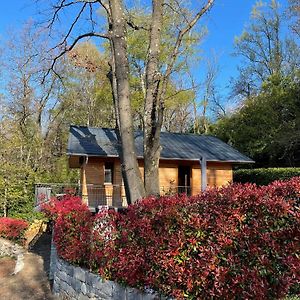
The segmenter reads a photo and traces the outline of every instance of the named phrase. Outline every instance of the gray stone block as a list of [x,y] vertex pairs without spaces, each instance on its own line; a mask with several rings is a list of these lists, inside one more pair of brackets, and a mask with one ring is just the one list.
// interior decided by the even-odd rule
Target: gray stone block
[[75,292],[73,288],[67,283],[63,281],[61,283],[61,291],[65,292],[66,293],[71,296],[74,296],[75,294]]
[[60,288],[57,284],[56,285],[54,281],[53,285],[52,290],[54,294],[55,294],[59,293],[60,289]]
[[57,277],[55,277],[53,283],[53,288],[55,286],[60,287],[61,283],[61,280]]
[[81,287],[81,291],[85,296],[87,293],[87,287],[85,283],[82,283]]
[[73,273],[74,278],[81,280],[79,281],[85,282],[85,271],[82,269],[78,267],[75,267],[74,270],[74,275]]
[[81,289],[83,282],[80,281],[75,279],[74,283],[73,281],[73,286],[77,293],[81,293]]
[[81,300],[90,300],[90,299],[87,295],[79,294],[78,298],[76,299]]
[[94,293],[95,289],[90,285],[86,282],[85,281],[87,292],[86,294]]
[[124,287],[117,283],[114,283],[113,288],[113,292],[112,299],[117,300],[122,300],[126,299],[126,291],[125,287]]
[[92,286],[94,278],[94,275],[96,278],[96,275],[95,275],[91,273],[86,273],[86,276],[85,281],[87,285]]
[[[66,298],[61,299],[70,299],[79,300],[77,299],[88,300],[98,299],[107,300],[167,300],[172,298],[162,297],[154,291],[150,289],[144,291],[144,293],[137,289],[133,288],[125,287],[115,282],[107,280],[103,280],[101,277],[86,270],[71,265],[60,259],[58,265],[60,269],[56,268],[56,277],[54,278],[53,291],[56,295],[66,295]],[[70,276],[71,273],[75,276]]]
[[134,288],[127,287],[126,290],[126,300],[143,300],[143,298],[142,293],[138,290]]
[[100,279],[100,276],[97,275],[93,273],[89,272],[87,272],[86,275],[86,283],[91,286],[93,286],[94,282],[95,282]]
[[70,284],[77,293],[80,293],[81,291],[81,284],[82,282],[77,279],[71,277],[70,282]]
[[112,297],[113,292],[113,288],[114,284],[113,282],[108,280],[104,280],[97,276],[93,277],[92,287],[102,292],[100,293],[111,297]]
[[85,295],[91,299],[92,298],[96,298],[97,300],[97,295],[91,292],[89,292]]
[[74,276],[74,267],[70,265],[68,265],[65,267],[65,271],[69,276],[73,277],[71,276]]
[[143,294],[142,295],[142,299],[145,300],[160,300],[162,299],[159,294],[155,293],[151,294],[145,293]]
[[64,272],[60,272],[58,275],[58,278],[62,280],[62,281],[69,282],[71,278],[68,274]]
[[66,290],[66,292],[69,293],[67,294],[76,298],[77,294],[77,292],[73,289],[72,285],[71,287],[69,284]]

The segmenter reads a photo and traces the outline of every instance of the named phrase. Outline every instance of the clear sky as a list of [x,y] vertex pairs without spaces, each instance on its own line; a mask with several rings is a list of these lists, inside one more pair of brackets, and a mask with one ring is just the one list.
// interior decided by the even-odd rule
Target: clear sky
[[[218,84],[221,92],[226,93],[226,87],[229,83],[230,77],[235,77],[237,73],[238,58],[232,56],[234,36],[240,35],[247,20],[248,22],[252,6],[257,2],[254,0],[216,0],[215,5],[203,21],[208,27],[209,33],[201,47],[204,51],[204,55],[208,55],[213,48],[215,50],[219,59],[220,69],[220,73],[218,79]],[[31,18],[34,19],[37,17],[38,13],[35,0],[11,0],[9,1],[1,1],[0,22],[0,34],[1,40],[5,37],[10,28],[19,29],[25,21]],[[45,0],[40,0],[39,8],[43,8],[43,3],[48,2]],[[287,0],[279,0],[283,7],[287,4]],[[195,69],[196,75],[200,77],[201,69]],[[198,3],[201,0],[192,0],[192,2]]]

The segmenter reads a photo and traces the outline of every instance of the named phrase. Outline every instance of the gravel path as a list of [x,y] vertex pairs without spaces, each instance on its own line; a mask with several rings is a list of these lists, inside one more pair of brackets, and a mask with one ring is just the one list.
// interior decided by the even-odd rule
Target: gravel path
[[31,251],[24,254],[24,267],[15,275],[11,275],[14,268],[15,262],[13,259],[5,258],[0,258],[0,300],[32,300],[57,299],[52,296],[50,288],[50,283],[47,276],[47,272],[49,271],[49,259],[50,251],[49,236],[42,236],[40,240],[36,244]]

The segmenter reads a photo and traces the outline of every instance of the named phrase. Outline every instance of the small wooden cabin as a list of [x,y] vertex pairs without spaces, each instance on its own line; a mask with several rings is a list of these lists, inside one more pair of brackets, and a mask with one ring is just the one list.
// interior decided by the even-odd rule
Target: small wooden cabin
[[[200,158],[205,156],[206,162],[207,186],[222,186],[232,181],[232,168],[234,164],[253,163],[254,161],[239,152],[214,136],[161,132],[161,144],[162,148],[159,169],[159,178],[161,194],[185,193],[189,195],[195,195],[201,192],[201,171]],[[118,151],[119,144],[114,129],[102,128],[95,128],[79,126],[71,126],[70,129],[67,153],[69,157],[69,168],[80,168],[80,178],[81,194],[83,198],[90,206],[95,207],[102,205],[108,205],[117,207],[126,206],[125,192],[123,188],[120,162]],[[143,177],[143,134],[140,130],[135,133],[135,141],[138,160],[141,173]]]

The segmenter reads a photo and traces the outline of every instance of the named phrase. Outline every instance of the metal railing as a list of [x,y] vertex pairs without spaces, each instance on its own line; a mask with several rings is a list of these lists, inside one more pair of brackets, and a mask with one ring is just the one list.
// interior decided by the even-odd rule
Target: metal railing
[[163,186],[161,187],[160,188],[160,194],[163,195],[172,195],[181,194],[185,194],[189,196],[192,194],[192,188],[189,186],[169,186],[165,187]]
[[[38,208],[42,203],[48,202],[53,196],[59,198],[67,194],[79,196],[91,207],[106,206],[123,207],[127,205],[124,186],[120,185],[101,185],[89,184],[85,185],[73,184],[40,183],[35,185],[35,204]],[[166,195],[185,194],[189,196],[192,194],[192,190],[190,186],[161,186],[160,189],[160,195]]]
[[64,184],[54,183],[37,183],[39,184],[35,184],[35,205],[38,206],[42,204],[43,203],[48,202],[51,198],[56,197],[60,197],[67,194],[73,194],[71,195],[81,196],[81,186],[77,184],[69,183]]
[[81,197],[86,201],[87,201],[88,205],[92,207],[96,207],[105,205],[109,206],[120,207],[127,206],[127,205],[124,186],[120,185],[98,185],[88,184],[86,187],[86,192],[84,188],[83,188]]

